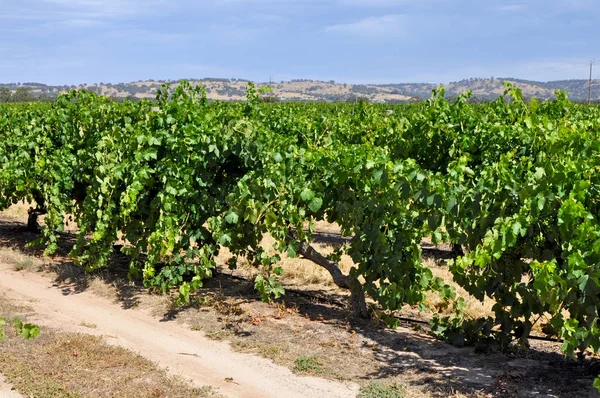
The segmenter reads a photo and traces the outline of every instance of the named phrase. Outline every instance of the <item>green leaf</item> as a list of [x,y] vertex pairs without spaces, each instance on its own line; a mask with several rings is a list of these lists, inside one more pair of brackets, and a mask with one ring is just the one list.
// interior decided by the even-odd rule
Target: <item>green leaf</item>
[[589,279],[589,275],[584,275],[578,279],[578,286],[580,291],[585,293],[586,291],[586,287],[588,283]]
[[40,331],[39,326],[32,324],[24,324],[22,330],[22,335],[26,340],[35,338],[40,335]]
[[224,233],[219,240],[219,242],[222,246],[226,246],[232,242],[231,236],[227,233]]
[[514,223],[512,229],[513,234],[515,237],[519,235],[521,231],[521,225],[518,221]]
[[290,245],[288,248],[287,253],[288,257],[292,258],[296,258],[297,256],[297,254],[293,247]]
[[280,297],[285,294],[285,290],[282,285],[277,283],[272,289],[271,292],[277,300]]
[[311,211],[316,213],[317,212],[320,210],[323,204],[323,199],[317,197],[311,200],[308,206]]
[[534,175],[535,179],[539,181],[540,180],[546,175],[545,170],[542,168],[538,167],[537,169],[536,167],[536,171]]
[[457,200],[456,196],[453,195],[449,198],[448,203],[446,209],[447,212],[449,212],[453,210],[456,206],[457,204]]
[[239,218],[239,216],[234,212],[230,212],[225,218],[228,224],[235,224],[238,222]]
[[436,245],[442,242],[442,237],[443,239],[441,232],[438,230],[437,230],[433,233],[432,238],[432,242]]
[[277,216],[272,211],[268,211],[265,215],[265,220],[267,225],[271,226],[277,222]]
[[307,188],[305,188],[302,192],[300,196],[301,196],[302,200],[307,201],[307,202],[313,200],[315,196],[315,193],[311,190]]
[[541,212],[542,211],[544,207],[546,202],[546,198],[543,196],[539,198],[538,199],[538,208]]
[[183,283],[179,288],[179,292],[180,300],[185,303],[189,303],[190,299],[191,286],[187,283]]

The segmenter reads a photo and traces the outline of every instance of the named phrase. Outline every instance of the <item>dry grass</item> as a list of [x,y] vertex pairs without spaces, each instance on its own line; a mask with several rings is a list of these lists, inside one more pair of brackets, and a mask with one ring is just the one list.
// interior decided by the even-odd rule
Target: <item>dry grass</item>
[[0,293],[0,316],[6,317],[6,319],[11,319],[6,315],[18,314],[32,311],[31,306],[22,303],[18,303],[13,300],[9,300],[5,293]]
[[[280,264],[285,271],[279,279],[285,287],[299,290],[316,291],[325,291],[345,295],[349,293],[337,287],[326,270],[310,261],[303,258],[289,258],[286,254],[281,253],[282,260]],[[466,319],[475,319],[480,317],[493,316],[492,306],[496,303],[487,297],[483,303],[470,295],[461,287],[453,281],[453,276],[446,265],[442,264],[431,258],[424,259],[423,265],[431,269],[434,275],[442,279],[448,284],[456,289],[458,296],[464,298],[466,306],[464,314]],[[237,273],[252,280],[260,271],[242,259],[238,263]],[[438,293],[430,293],[426,303],[431,312],[439,312],[442,305],[442,301]],[[339,234],[340,230],[338,226],[324,222],[318,222],[316,226],[319,233],[334,234]],[[332,253],[336,248],[334,244],[313,243],[313,247],[322,254],[326,256]],[[429,319],[431,314],[421,313],[412,308],[408,307],[401,310],[402,314],[416,317],[420,319]],[[343,255],[339,267],[347,274],[355,265],[349,256]],[[231,255],[228,251],[224,250],[217,259],[217,264],[226,264]],[[265,248],[271,248],[275,241],[272,237],[265,235],[260,245]]]
[[15,221],[21,221],[26,222],[28,217],[28,211],[31,205],[24,201],[13,205],[5,210],[0,212],[2,218]]
[[[30,204],[25,201],[21,201],[0,212],[0,217],[6,220],[20,222],[26,224],[28,220],[29,209],[36,206],[35,203]],[[76,223],[73,220],[71,216],[65,214],[65,221],[63,225],[64,231],[71,232],[76,232],[78,227]],[[45,215],[39,215],[38,217],[38,221],[42,226],[44,223]]]
[[[41,397],[179,397],[218,397],[216,391],[209,387],[195,388],[178,378],[170,376],[151,362],[128,350],[106,344],[101,337],[82,334],[60,333],[49,329],[43,328],[39,337],[33,340],[26,341],[16,334],[11,328],[7,328],[7,338],[0,346],[0,371],[13,386],[24,396]],[[4,297],[0,297],[0,315],[9,319],[23,311],[23,308],[12,303]]]
[[[289,302],[268,304],[248,299],[251,283],[241,283],[223,279],[211,281],[195,300],[195,305],[177,313],[177,319],[192,329],[216,340],[228,341],[234,350],[262,356],[290,369],[296,373],[343,381],[353,381],[365,386],[374,379],[389,383],[401,382],[406,385],[406,397],[432,397],[461,396],[448,389],[442,373],[433,376],[421,366],[405,368],[406,364],[417,358],[410,350],[430,350],[435,343],[437,356],[453,355],[444,343],[438,343],[428,337],[410,331],[409,335],[381,329],[368,322],[356,324],[345,318],[348,314],[343,310],[325,304],[311,303],[302,298],[288,297]],[[474,392],[466,395],[472,397],[482,396]],[[424,378],[431,380],[423,383]]]
[[[212,339],[229,342],[234,350],[264,357],[297,373],[344,381],[353,381],[365,386],[375,379],[387,384],[402,383],[405,387],[405,397],[461,397],[458,393],[448,388],[449,380],[440,372],[425,369],[432,363],[423,357],[434,351],[437,359],[455,355],[451,347],[418,333],[385,330],[368,323],[356,323],[346,319],[347,313],[332,306],[308,302],[304,299],[288,297],[289,302],[268,304],[249,299],[247,295],[251,284],[224,280],[214,281],[197,297],[193,306],[177,312],[177,319],[192,329]],[[463,396],[476,397],[484,396],[474,391]],[[416,358],[423,358],[423,364],[419,365],[419,359],[412,365],[405,367]]]
[[[499,372],[506,360],[499,355],[494,357],[477,357],[435,341],[424,334],[410,331],[389,331],[373,325],[349,319],[347,311],[322,302],[309,300],[290,294],[284,299],[288,302],[268,305],[257,301],[251,282],[245,283],[221,277],[206,281],[206,287],[188,308],[176,308],[170,296],[153,295],[118,275],[107,272],[91,276],[82,274],[80,269],[66,264],[54,264],[47,268],[57,272],[59,280],[91,290],[96,294],[136,307],[152,308],[154,313],[167,319],[178,319],[189,327],[215,339],[229,341],[234,349],[262,356],[298,372],[341,380],[353,380],[367,387],[371,381],[405,385],[405,397],[478,397],[485,396],[478,387],[463,381],[465,374],[452,368],[469,369],[469,374],[475,374],[474,369],[494,369]],[[299,289],[324,290],[335,293],[340,291],[331,284],[329,274],[308,260],[284,258],[284,285]],[[481,304],[476,300],[467,300],[467,317],[474,317],[489,313],[492,303]],[[433,260],[425,260],[425,265],[431,268],[435,274],[452,284],[452,277],[446,267],[438,265]],[[71,388],[66,384],[71,378],[47,379],[52,376],[46,374],[42,382],[49,386],[58,383],[60,388]],[[53,348],[60,340],[81,341],[70,335],[64,335],[57,341],[48,341],[44,349]],[[319,243],[314,245],[324,254],[331,252],[335,246]],[[241,270],[250,276],[257,271],[247,264],[242,264]],[[335,226],[319,225],[318,231],[336,232]],[[435,308],[439,299],[432,295],[429,299],[430,308]],[[342,261],[346,273],[353,264],[348,258]],[[65,356],[73,355],[72,347],[66,346]],[[268,248],[273,241],[265,237],[263,243]],[[222,253],[220,261],[223,265],[227,257],[227,253]],[[454,285],[463,297],[468,297],[461,289]],[[427,317],[427,312],[414,316]],[[117,396],[128,396],[123,392]],[[0,360],[1,372],[4,365]]]
[[[282,266],[284,273],[279,279],[286,287],[304,290],[323,290],[343,294],[347,293],[343,290],[339,289],[334,283],[330,275],[326,270],[310,261],[300,257],[292,258],[288,257],[286,253],[280,253],[282,259],[278,266]],[[261,271],[254,267],[242,258],[238,262],[237,274],[252,279]],[[339,233],[339,227],[325,222],[320,222],[316,223],[317,230],[321,233],[331,233],[335,234]],[[326,256],[334,252],[336,245],[324,243],[313,243],[312,245],[317,251]],[[339,264],[344,273],[348,273],[354,264],[350,256],[344,255]],[[232,254],[227,250],[222,250],[216,261],[223,268],[227,268],[226,264]],[[262,247],[269,250],[274,254],[272,247],[275,241],[271,236],[265,234],[261,243]]]
[[[453,276],[448,267],[444,265],[440,266],[434,259],[425,259],[423,265],[431,269],[435,277],[439,277],[456,290],[457,295],[465,300],[465,306],[464,315],[466,319],[476,319],[482,317],[493,316],[492,306],[496,303],[493,300],[486,297],[483,303],[467,293],[463,288],[453,281]],[[436,293],[430,293],[428,297],[426,305],[433,311],[437,311],[442,303],[440,296]]]
[[88,278],[88,285],[87,289],[96,295],[102,297],[107,298],[113,300],[117,300],[119,295],[118,291],[117,282],[113,281],[108,281],[100,276],[95,275]]
[[11,265],[15,271],[23,271],[37,272],[43,269],[48,263],[44,259],[15,250],[11,249],[0,248],[0,262],[6,263]]
[[[344,295],[349,293],[337,287],[327,271],[308,260],[301,258],[290,258],[283,252],[280,265],[285,273],[279,278],[285,287],[299,290],[316,291],[324,291]],[[493,316],[492,308],[495,302],[488,298],[481,302],[469,295],[466,291],[453,281],[453,276],[446,266],[431,258],[424,259],[424,265],[432,270],[435,276],[439,277],[456,289],[458,295],[464,299],[466,306],[464,314],[466,319],[475,319],[481,317]],[[91,291],[100,296],[116,300],[121,298],[124,286],[130,285],[133,290],[133,285],[124,278],[116,281],[114,277],[94,276],[88,278],[87,282]],[[23,270],[38,271],[44,267],[45,263],[42,259],[25,255],[19,252],[0,249],[0,259],[13,264],[16,270]],[[144,295],[137,295],[133,306],[141,305],[145,307],[165,309],[170,309],[174,303],[167,296]],[[0,213],[0,216],[16,220],[26,221],[29,205],[25,203],[19,203]],[[236,273],[253,280],[260,270],[252,266],[244,259],[239,259]],[[315,225],[317,231],[322,234],[340,234],[340,226],[324,221],[318,221]],[[442,301],[437,293],[430,293],[426,303],[431,312],[439,312],[442,305]],[[313,243],[313,247],[325,256],[331,253],[336,249],[336,244],[320,243]],[[401,311],[402,315],[412,316],[422,319],[429,319],[431,314],[420,313],[413,308],[406,307]],[[222,270],[226,268],[226,264],[232,254],[224,248],[216,259]],[[348,273],[355,265],[349,256],[343,256],[340,262],[340,266],[344,273]],[[260,246],[271,249],[274,242],[273,238],[266,234]],[[544,319],[534,325],[534,332],[543,334],[542,327]],[[81,272],[78,268],[73,270],[73,280],[77,274],[81,277]],[[447,309],[441,311],[448,313]]]
[[82,321],[79,325],[90,329],[96,329],[97,327],[97,325],[92,323],[87,323],[89,322]]
[[[361,339],[356,337],[351,341],[346,341],[349,332],[345,328],[331,334],[330,327],[325,325],[321,328],[318,320],[298,316],[298,310],[294,305],[276,304],[267,304],[233,298],[230,291],[221,293],[204,293],[196,299],[197,309],[190,309],[178,315],[179,319],[189,325],[192,330],[200,331],[211,339],[229,341],[234,349],[241,352],[253,353],[272,360],[276,363],[298,371],[335,379],[348,380],[358,373],[368,368],[375,370],[367,358],[361,360],[359,353]],[[318,367],[306,366],[298,366],[298,361],[303,358],[319,358]],[[225,286],[225,290],[240,288],[240,286]],[[344,360],[349,355],[353,355],[353,361],[349,362]]]

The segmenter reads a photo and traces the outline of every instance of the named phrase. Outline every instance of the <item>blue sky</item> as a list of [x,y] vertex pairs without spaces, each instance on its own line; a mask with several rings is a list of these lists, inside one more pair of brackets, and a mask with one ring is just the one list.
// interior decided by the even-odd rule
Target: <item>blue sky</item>
[[0,83],[35,81],[50,84],[72,84],[102,82],[118,83],[146,79],[175,79],[193,77],[237,77],[260,81],[304,78],[354,83],[420,82],[443,83],[470,77],[516,77],[537,80],[587,78],[589,60],[600,57],[600,4],[594,0],[334,0],[0,0]]

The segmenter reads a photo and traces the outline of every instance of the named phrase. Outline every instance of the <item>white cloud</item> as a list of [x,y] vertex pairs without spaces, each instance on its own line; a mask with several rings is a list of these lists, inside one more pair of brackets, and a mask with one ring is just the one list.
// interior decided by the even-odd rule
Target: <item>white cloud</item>
[[60,27],[71,28],[90,28],[100,26],[104,24],[98,20],[90,19],[67,19],[63,20],[54,22],[49,22],[42,25],[46,28]]
[[146,15],[166,14],[183,3],[178,1],[158,0],[148,0],[143,2],[138,0],[22,0],[18,1],[6,0],[0,0],[0,19],[9,19],[13,21],[24,20],[33,20],[53,24],[70,24],[75,27],[89,26],[92,21],[107,21],[133,18]]
[[509,4],[511,5],[506,5],[499,7],[499,10],[503,12],[519,12],[525,10],[526,8],[524,4]]
[[365,37],[381,37],[392,36],[396,38],[399,36],[405,36],[408,32],[408,18],[404,15],[397,15],[386,15],[378,17],[368,17],[358,21],[344,24],[337,24],[326,27],[326,31]]
[[154,13],[160,10],[167,11],[166,5],[177,3],[164,0],[150,0],[142,2],[135,0],[40,0],[43,3],[54,5],[53,9],[58,13],[69,13],[79,15],[85,15],[94,16],[100,18],[127,17],[143,14]]

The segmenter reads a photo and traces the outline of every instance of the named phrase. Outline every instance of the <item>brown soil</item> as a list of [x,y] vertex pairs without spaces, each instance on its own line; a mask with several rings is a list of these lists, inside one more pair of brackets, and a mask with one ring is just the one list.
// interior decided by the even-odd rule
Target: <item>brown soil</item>
[[[480,397],[503,396],[543,397],[558,396],[600,396],[592,386],[593,379],[600,373],[600,367],[596,361],[580,363],[563,358],[556,343],[532,342],[531,348],[516,350],[511,354],[476,354],[473,348],[457,348],[433,339],[420,327],[407,323],[393,331],[374,323],[353,319],[345,308],[335,303],[344,302],[344,297],[330,293],[320,300],[321,292],[302,291],[300,295],[289,291],[285,301],[270,305],[259,302],[250,283],[222,274],[211,280],[189,306],[175,309],[167,300],[151,296],[137,285],[125,281],[118,267],[126,261],[116,256],[113,271],[85,277],[64,257],[37,261],[50,263],[51,273],[14,272],[14,262],[0,260],[0,289],[12,289],[11,296],[29,300],[37,300],[35,320],[43,323],[103,336],[111,343],[130,348],[187,379],[218,387],[221,393],[237,394],[248,393],[252,396],[294,396],[294,391],[301,396],[355,396],[359,388],[374,380],[404,384],[407,396],[465,396]],[[0,245],[24,251],[24,243],[34,237],[25,231],[21,223],[0,220]],[[231,350],[259,355],[272,361],[236,353]],[[68,251],[69,241],[65,238],[62,255]],[[297,377],[288,368],[299,374],[319,377]]]

